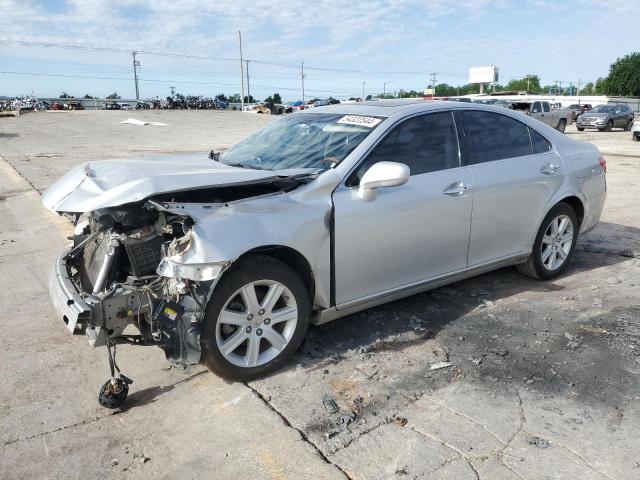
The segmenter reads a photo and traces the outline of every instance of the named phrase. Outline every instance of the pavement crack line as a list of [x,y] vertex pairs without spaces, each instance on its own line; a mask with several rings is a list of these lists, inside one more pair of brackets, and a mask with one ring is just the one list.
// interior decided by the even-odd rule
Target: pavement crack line
[[550,443],[567,451],[579,459],[589,468],[595,472],[611,480],[614,480],[614,478],[594,466],[579,453],[564,445],[563,445],[556,441],[534,433],[525,428],[527,421],[524,409],[522,398],[518,389],[515,390],[520,411],[520,425],[517,431],[512,436],[507,443],[497,454],[499,461],[509,470],[520,478],[524,478],[511,468],[504,459],[503,456],[519,459],[519,458],[503,453],[511,444],[519,434],[526,433],[527,435],[542,438]]
[[0,157],[0,158],[4,164],[8,167],[8,169],[12,170],[25,182],[36,192],[38,193],[38,195],[42,196],[42,192],[25,176],[17,169],[5,158],[1,156]]
[[47,435],[61,431],[70,429],[82,426],[91,424],[120,413],[119,411],[115,411],[106,415],[92,417],[76,423],[59,427],[54,429],[28,436],[8,441],[3,444],[4,447],[9,446],[13,444],[18,443],[36,438],[43,437]]
[[429,395],[425,394],[422,396],[429,401],[445,409],[451,413],[455,415],[460,416],[479,426],[495,439],[495,440],[506,447],[507,443],[499,438],[496,433],[492,432],[489,428],[484,425],[470,416],[456,410],[432,398]]
[[323,460],[325,463],[334,467],[340,472],[349,480],[353,480],[353,478],[340,466],[332,461],[320,450],[316,444],[312,442],[304,432],[300,429],[291,424],[287,418],[280,412],[256,389],[247,383],[245,381],[245,384],[258,399],[281,419],[287,427],[291,428],[298,432],[302,440],[312,448],[319,458]]
[[479,474],[477,470],[471,461],[471,458],[467,456],[464,452],[440,438],[436,436],[423,431],[419,430],[412,426],[408,426],[408,428],[420,435],[421,435],[431,440],[436,442],[453,451],[457,454],[459,458],[463,459],[475,475],[476,480],[480,480]]

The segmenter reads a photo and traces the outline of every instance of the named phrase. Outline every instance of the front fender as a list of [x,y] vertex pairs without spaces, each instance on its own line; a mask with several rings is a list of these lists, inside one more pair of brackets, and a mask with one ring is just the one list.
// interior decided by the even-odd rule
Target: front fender
[[[320,305],[328,305],[330,297],[330,232],[328,218],[331,207],[329,201],[299,202],[288,196],[279,195],[235,204],[224,205],[212,212],[197,216],[189,234],[189,245],[183,252],[166,258],[158,269],[158,274],[166,276],[179,276],[196,280],[212,279],[220,276],[224,270],[246,252],[268,245],[275,245],[288,247],[300,253],[308,262],[313,272],[316,288],[314,299]],[[205,269],[208,273],[203,278],[202,273]],[[184,272],[180,276],[175,272]]]

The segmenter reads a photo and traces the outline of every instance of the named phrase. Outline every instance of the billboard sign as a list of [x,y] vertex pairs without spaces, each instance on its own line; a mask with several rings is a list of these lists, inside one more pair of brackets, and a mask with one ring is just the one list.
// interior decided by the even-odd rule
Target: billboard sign
[[469,68],[469,84],[488,83],[498,82],[498,67],[492,66],[487,67],[475,67]]
[[424,95],[427,96],[433,96],[435,93],[435,89],[433,88],[428,88],[424,90]]

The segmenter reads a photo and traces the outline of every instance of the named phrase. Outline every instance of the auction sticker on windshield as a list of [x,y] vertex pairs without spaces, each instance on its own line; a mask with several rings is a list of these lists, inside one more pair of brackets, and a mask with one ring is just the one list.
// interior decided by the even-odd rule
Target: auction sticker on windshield
[[366,127],[369,128],[373,128],[382,121],[382,119],[373,117],[357,115],[348,115],[341,118],[336,122],[339,124],[346,124]]

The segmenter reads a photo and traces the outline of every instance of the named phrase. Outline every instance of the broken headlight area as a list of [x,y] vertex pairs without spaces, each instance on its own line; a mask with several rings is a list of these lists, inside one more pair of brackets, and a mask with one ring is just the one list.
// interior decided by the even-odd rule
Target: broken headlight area
[[[85,333],[93,347],[121,343],[161,346],[170,360],[186,364],[198,363],[200,356],[200,325],[214,279],[221,273],[223,266],[199,265],[181,265],[175,261],[191,247],[191,229],[193,222],[190,217],[156,209],[152,204],[146,203],[94,211],[77,217],[72,247],[60,260],[56,279],[58,291],[71,291],[77,298],[70,294],[53,300],[59,304],[64,300],[68,305],[62,307],[67,326],[74,333]],[[64,281],[71,285],[60,286]]]

